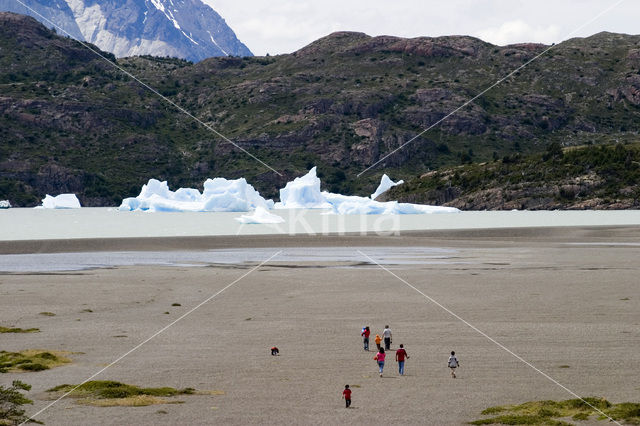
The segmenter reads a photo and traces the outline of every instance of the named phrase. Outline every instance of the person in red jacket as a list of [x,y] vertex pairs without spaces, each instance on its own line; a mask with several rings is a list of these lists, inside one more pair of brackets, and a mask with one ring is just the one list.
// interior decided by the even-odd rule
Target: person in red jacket
[[361,333],[361,336],[363,336],[364,349],[365,351],[369,351],[369,344],[370,328],[371,327],[367,326],[365,327],[364,327]]
[[352,392],[349,388],[349,387],[348,383],[345,387],[344,391],[342,392],[342,396],[344,400],[345,398],[346,408],[349,408],[351,404],[351,392]]
[[403,346],[403,344],[400,344],[395,356],[398,363],[399,371],[399,375],[404,375],[404,368],[405,358],[408,359],[409,357]]

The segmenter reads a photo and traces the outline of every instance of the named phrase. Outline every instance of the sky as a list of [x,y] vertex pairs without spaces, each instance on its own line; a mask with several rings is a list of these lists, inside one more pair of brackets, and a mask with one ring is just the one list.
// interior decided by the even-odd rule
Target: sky
[[[328,0],[316,1],[294,0],[203,0],[221,15],[243,43],[256,55],[290,53],[334,31],[357,31],[372,35],[391,35],[405,37],[455,35],[470,35],[498,45],[522,42],[558,43],[571,37],[584,37],[603,31],[633,34],[640,34],[640,0],[450,0],[444,1],[422,0]],[[615,5],[615,7],[599,17],[602,12]]]

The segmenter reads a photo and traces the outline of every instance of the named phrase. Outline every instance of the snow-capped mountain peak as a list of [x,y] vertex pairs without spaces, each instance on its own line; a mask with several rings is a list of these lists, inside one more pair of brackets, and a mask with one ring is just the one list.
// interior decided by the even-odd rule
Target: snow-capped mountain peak
[[[251,56],[249,49],[239,41],[222,17],[200,0],[25,0],[26,4],[61,27],[73,37],[93,43],[102,49],[113,53],[119,57],[139,55],[170,56],[196,61],[213,56]],[[40,20],[41,18],[13,0],[0,0],[0,11],[9,11],[31,15]]]

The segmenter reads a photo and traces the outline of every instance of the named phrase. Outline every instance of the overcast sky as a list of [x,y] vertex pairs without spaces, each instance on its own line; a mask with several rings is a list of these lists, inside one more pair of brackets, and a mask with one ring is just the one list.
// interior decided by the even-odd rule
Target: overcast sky
[[255,55],[290,53],[331,32],[344,30],[364,32],[370,35],[393,35],[405,37],[455,35],[472,35],[492,43],[501,45],[519,42],[540,42],[548,44],[561,41],[570,36],[587,36],[601,31],[640,34],[640,0],[626,0],[593,22],[574,32],[620,0],[448,0],[444,1],[422,0],[328,0],[316,1],[294,0],[202,0],[214,8],[227,22],[239,38]]

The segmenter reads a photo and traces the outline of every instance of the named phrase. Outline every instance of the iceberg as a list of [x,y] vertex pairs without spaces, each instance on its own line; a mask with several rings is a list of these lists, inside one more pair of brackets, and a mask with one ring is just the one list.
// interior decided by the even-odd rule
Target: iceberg
[[347,215],[353,215],[358,214],[362,215],[379,214],[393,215],[404,214],[424,214],[447,213],[456,213],[460,210],[456,208],[403,203],[400,203],[396,201],[380,202],[371,199],[367,197],[353,196],[348,196],[326,192],[322,193],[332,206],[332,212],[336,214]]
[[376,214],[418,214],[451,213],[460,212],[457,208],[401,203],[396,201],[380,202],[373,199],[391,187],[403,183],[403,181],[394,182],[385,174],[382,178],[379,187],[371,197],[350,196],[321,191],[320,187],[321,183],[316,173],[316,167],[313,167],[305,176],[296,178],[292,182],[288,182],[284,188],[280,190],[280,197],[281,201],[275,204],[276,209],[296,208],[307,209],[331,209],[331,213],[346,215],[361,214],[365,215]]
[[124,199],[118,210],[125,211],[176,212],[187,211],[198,212],[202,211],[217,212],[237,212],[254,210],[260,207],[266,210],[273,208],[273,200],[266,200],[243,178],[232,180],[222,178],[206,179],[202,193],[196,189],[188,188],[181,188],[175,191],[170,190],[166,181],[151,179],[142,188],[138,196]]
[[73,209],[82,208],[79,201],[75,194],[61,194],[57,196],[52,196],[47,193],[42,202],[42,205],[35,207],[37,208],[52,209]]
[[286,222],[282,217],[275,214],[271,213],[262,207],[258,207],[252,214],[248,215],[243,215],[235,219],[241,223],[246,224],[276,224]]
[[370,199],[374,200],[380,195],[388,190],[393,187],[405,182],[401,180],[394,182],[385,174],[383,174],[380,183],[378,187],[373,194],[372,193]]
[[305,176],[296,178],[292,181],[288,182],[284,188],[280,189],[280,202],[275,204],[275,208],[283,209],[288,208],[323,209],[332,208],[332,206],[325,198],[320,188],[321,181],[316,174],[316,167],[313,167]]
[[396,201],[380,202],[373,199],[390,188],[399,184],[403,181],[393,182],[387,175],[383,176],[376,192],[369,197],[350,196],[321,191],[321,182],[316,173],[316,167],[312,167],[307,174],[287,183],[280,191],[280,202],[276,203],[265,199],[243,178],[232,180],[222,178],[206,179],[202,193],[196,189],[188,188],[181,188],[175,191],[171,191],[166,181],[151,179],[143,186],[138,196],[124,199],[119,207],[121,211],[177,212],[185,211],[198,212],[253,212],[235,219],[243,223],[282,223],[285,219],[268,211],[272,209],[326,209],[330,213],[345,215],[360,215],[383,214],[387,215],[449,213],[460,212],[455,208],[402,203]]

